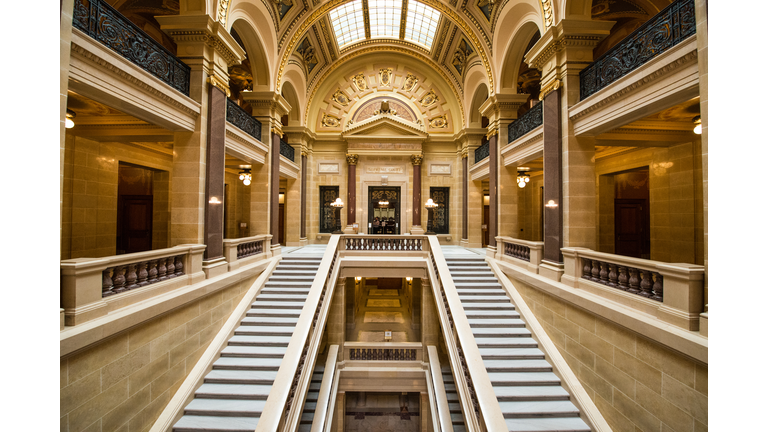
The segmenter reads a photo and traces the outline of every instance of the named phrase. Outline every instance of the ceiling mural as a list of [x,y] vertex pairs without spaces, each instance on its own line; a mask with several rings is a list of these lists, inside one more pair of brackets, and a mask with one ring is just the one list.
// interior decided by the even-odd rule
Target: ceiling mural
[[420,72],[397,64],[375,64],[364,69],[348,73],[338,85],[330,89],[324,97],[315,128],[316,132],[340,132],[349,124],[356,124],[380,114],[382,106],[386,106],[389,115],[398,117],[409,122],[421,125],[430,133],[453,133],[452,114],[445,98],[438,88],[423,84],[428,81]]

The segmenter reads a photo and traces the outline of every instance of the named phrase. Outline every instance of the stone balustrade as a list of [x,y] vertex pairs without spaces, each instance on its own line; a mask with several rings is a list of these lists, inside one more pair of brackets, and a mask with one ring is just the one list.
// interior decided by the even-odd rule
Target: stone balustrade
[[422,344],[417,342],[346,342],[344,346],[347,351],[347,356],[345,360],[354,361],[422,361],[423,357],[422,348]]
[[73,326],[97,318],[115,310],[172,290],[204,280],[205,276],[202,270],[202,256],[205,249],[204,245],[191,244],[156,250],[99,258],[79,258],[61,261],[61,279],[62,299],[66,326]]
[[662,320],[688,330],[699,330],[700,313],[704,310],[703,295],[704,266],[684,263],[667,263],[598,252],[584,248],[562,248],[565,271],[560,282],[573,287],[587,290],[601,296],[653,315]]
[[542,259],[544,242],[530,241],[515,239],[510,237],[496,236],[497,246],[497,250],[495,259],[515,265],[523,268],[534,273],[538,273],[538,269]]
[[345,251],[364,251],[387,252],[395,251],[408,252],[417,252],[424,251],[424,244],[425,236],[414,236],[408,235],[390,236],[368,235],[354,235],[350,236],[344,236],[342,245]]
[[271,243],[272,235],[259,235],[235,239],[223,239],[224,256],[228,264],[229,271],[235,270],[243,266],[272,256],[271,251]]

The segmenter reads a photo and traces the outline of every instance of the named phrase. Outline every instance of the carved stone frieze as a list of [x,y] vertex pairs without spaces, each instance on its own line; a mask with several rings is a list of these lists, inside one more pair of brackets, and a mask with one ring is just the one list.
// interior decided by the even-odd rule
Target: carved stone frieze
[[379,70],[379,82],[382,87],[387,87],[391,86],[393,68],[384,68]]
[[416,76],[410,73],[407,73],[403,83],[402,89],[408,92],[412,90],[419,80]]

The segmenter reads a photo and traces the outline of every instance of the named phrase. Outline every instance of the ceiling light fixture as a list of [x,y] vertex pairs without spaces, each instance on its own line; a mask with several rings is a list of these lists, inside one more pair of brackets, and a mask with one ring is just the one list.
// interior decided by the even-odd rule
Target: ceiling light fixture
[[530,180],[530,176],[526,173],[522,171],[518,171],[517,182],[519,188],[524,188],[526,185]]
[[699,135],[703,134],[702,133],[702,127],[701,116],[699,115],[695,117],[694,116],[693,121],[695,125],[693,132]]
[[76,114],[75,112],[69,109],[66,110],[65,128],[69,129],[74,128],[75,124],[73,120],[75,118]]
[[247,169],[242,169],[244,170],[239,173],[239,179],[243,181],[244,186],[248,186],[251,184],[252,176],[250,172],[251,172],[251,170],[246,168]]

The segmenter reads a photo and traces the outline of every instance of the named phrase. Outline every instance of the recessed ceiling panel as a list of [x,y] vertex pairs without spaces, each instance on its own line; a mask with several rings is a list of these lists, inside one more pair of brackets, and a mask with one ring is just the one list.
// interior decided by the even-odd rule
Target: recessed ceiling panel
[[348,44],[365,39],[365,30],[363,14],[362,0],[357,0],[338,7],[328,13],[338,44],[340,48]]
[[440,17],[440,13],[431,7],[414,0],[408,1],[408,7],[406,19],[405,39],[425,46],[430,50],[434,39]]
[[370,29],[372,38],[386,37],[393,38],[398,38],[399,34],[402,5],[402,0],[369,0]]

